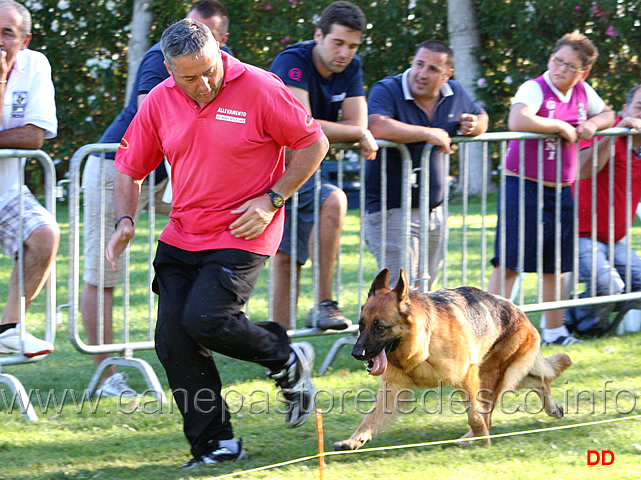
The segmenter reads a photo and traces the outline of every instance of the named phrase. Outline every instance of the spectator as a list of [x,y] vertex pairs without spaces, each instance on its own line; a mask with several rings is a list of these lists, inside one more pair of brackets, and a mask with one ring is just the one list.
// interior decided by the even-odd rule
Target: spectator
[[[104,254],[99,247],[101,238],[111,233],[116,219],[112,201],[116,171],[113,165],[114,153],[106,153],[107,162],[96,156],[89,156],[83,174],[84,206],[84,252],[85,264],[80,306],[84,327],[90,344],[98,344],[98,290],[100,257]],[[144,98],[157,85],[170,75],[165,67],[159,41],[147,51],[138,69],[129,101],[125,108],[114,120],[104,133],[99,143],[119,143]],[[216,0],[197,0],[189,9],[187,16],[203,23],[208,26],[223,49],[231,53],[225,46],[228,36],[229,17],[226,8]],[[103,339],[105,344],[113,343],[113,301],[114,289],[122,276],[108,268],[103,273],[104,288],[103,301],[104,322]],[[114,365],[105,370],[101,383],[96,391],[96,395],[133,397],[137,394],[126,384],[126,376],[117,372]],[[163,194],[168,186],[169,180],[165,166],[162,162],[155,172],[155,198],[156,212],[169,216],[171,205],[162,201]],[[149,207],[148,186],[144,186],[134,217],[136,221],[141,211]],[[95,367],[113,355],[107,353],[93,355]],[[104,191],[104,218],[101,218],[101,191]],[[101,180],[101,165],[105,169],[104,184]]]
[[[592,282],[594,278],[596,295],[611,295],[625,292],[628,262],[628,247],[627,232],[636,215],[636,208],[641,198],[641,136],[631,136],[631,151],[626,136],[616,139],[612,173],[608,162],[610,153],[611,137],[602,137],[597,144],[597,175],[594,180],[596,184],[596,245],[592,244],[592,179],[588,179],[592,173],[593,142],[584,142],[588,147],[581,151],[582,178],[588,178],[579,181],[578,204],[579,232],[578,246],[579,258],[579,281],[585,283],[585,291],[580,297],[592,296]],[[570,330],[585,336],[596,336],[614,328],[627,310],[639,307],[639,301],[631,301],[568,308],[565,313],[565,323]],[[629,91],[621,115],[616,119],[615,126],[641,131],[641,84]],[[630,250],[630,291],[635,292],[641,291],[641,260],[634,250]],[[626,217],[627,195],[628,155],[630,155],[630,216]],[[613,234],[613,258],[610,257],[610,227]],[[610,315],[615,309],[619,312],[613,323],[609,322]],[[595,271],[592,270],[592,254],[594,250],[596,256]],[[611,173],[613,174],[613,193],[609,193]],[[613,217],[609,216],[612,207]]]
[[[184,429],[193,457],[183,468],[244,459],[242,444],[234,438],[227,405],[221,395],[221,379],[210,351],[262,365],[280,387],[288,408],[285,421],[293,428],[303,424],[313,409],[314,391],[311,379],[315,351],[307,342],[290,344],[285,329],[273,322],[253,323],[241,312],[269,255],[274,255],[282,235],[284,200],[294,193],[319,165],[329,146],[319,126],[281,82],[265,71],[240,62],[220,50],[209,29],[195,20],[185,19],[169,27],[162,35],[161,46],[171,76],[149,93],[122,140],[128,146],[117,151],[114,207],[119,221],[107,248],[107,259],[115,270],[118,258],[134,235],[133,219],[142,181],[165,157],[172,168],[173,206],[169,222],[159,239],[154,266],[153,290],[159,295],[156,350],[184,420]],[[295,150],[285,171],[285,147]]]
[[[346,142],[359,143],[364,158],[373,159],[378,148],[372,135],[367,128],[367,108],[362,78],[361,60],[356,54],[366,27],[365,18],[360,8],[346,1],[337,1],[328,6],[321,16],[314,34],[315,39],[289,46],[277,56],[270,68],[286,84],[314,118],[320,123],[330,143]],[[318,316],[314,316],[315,309],[310,310],[306,323],[307,327],[316,326],[322,329],[344,330],[351,324],[333,298],[333,278],[343,221],[347,210],[347,199],[344,192],[331,183],[323,182],[320,190],[318,290],[319,297]],[[277,254],[274,259],[275,270],[274,287],[274,319],[286,328],[289,327],[290,312],[291,218],[289,201],[286,206],[285,232]],[[314,214],[315,178],[311,178],[299,189],[296,273],[296,297],[297,301],[301,267],[308,259]],[[339,121],[339,110],[343,117]]]
[[[388,77],[376,83],[371,89],[368,102],[369,114],[369,127],[375,138],[407,144],[414,168],[421,168],[421,155],[427,142],[434,145],[429,162],[430,227],[428,260],[429,289],[435,284],[443,257],[443,208],[446,174],[444,153],[452,152],[450,137],[459,133],[465,135],[479,135],[488,129],[488,117],[482,107],[475,103],[459,83],[450,79],[453,73],[453,52],[449,46],[437,40],[422,42],[417,48],[411,66],[402,74]],[[402,265],[401,244],[402,233],[401,190],[402,163],[400,153],[395,149],[387,149],[387,200],[385,264],[383,262],[381,199],[381,151],[375,161],[367,163],[366,190],[367,213],[365,219],[365,238],[369,249],[376,257],[379,268],[390,267],[390,284],[395,285]],[[419,205],[420,184],[416,179],[412,193],[410,256],[411,266],[410,278],[414,280],[420,277],[419,266],[419,247],[421,224]]]
[[[46,209],[41,206],[26,186],[21,186],[20,171],[23,167],[19,158],[0,158],[0,243],[6,254],[16,260],[10,279],[8,299],[4,309],[0,326],[0,354],[21,353],[30,357],[54,352],[53,344],[35,337],[27,331],[21,340],[19,324],[20,307],[18,254],[20,247],[20,223],[23,231],[24,300],[26,309],[37,296],[49,277],[59,247],[60,231],[55,219]],[[0,97],[2,101],[0,136],[0,149],[41,149],[45,139],[56,137],[57,125],[54,91],[50,65],[45,55],[27,48],[32,37],[30,13],[23,5],[12,0],[0,0]],[[23,211],[20,217],[20,198],[22,192]]]
[[[615,114],[585,81],[598,55],[597,49],[588,38],[576,31],[565,35],[557,42],[548,60],[548,70],[538,78],[525,82],[518,90],[512,102],[508,122],[510,130],[558,134],[562,137],[561,157],[557,159],[557,140],[553,138],[542,141],[545,158],[543,178],[538,179],[538,140],[513,141],[509,143],[506,160],[505,219],[500,218],[503,213],[498,209],[498,214],[495,257],[492,261],[495,267],[490,277],[489,292],[501,294],[500,252],[501,246],[500,225],[505,224],[505,291],[510,292],[518,274],[519,246],[520,239],[518,233],[520,197],[525,203],[525,218],[532,220],[525,222],[524,243],[523,272],[537,272],[537,211],[539,206],[537,196],[537,181],[544,182],[543,218],[543,302],[552,301],[556,298],[555,263],[555,247],[556,171],[557,161],[562,162],[562,189],[560,201],[561,246],[560,273],[571,271],[573,266],[573,200],[570,186],[576,179],[577,163],[575,142],[579,139],[590,140],[596,131],[611,127]],[[546,344],[568,345],[579,341],[569,333],[563,322],[563,310],[546,311],[542,340]],[[520,172],[519,163],[521,144],[525,150],[525,170]],[[525,178],[524,192],[520,192],[518,176],[521,172]],[[564,282],[560,282],[559,298],[565,298]]]

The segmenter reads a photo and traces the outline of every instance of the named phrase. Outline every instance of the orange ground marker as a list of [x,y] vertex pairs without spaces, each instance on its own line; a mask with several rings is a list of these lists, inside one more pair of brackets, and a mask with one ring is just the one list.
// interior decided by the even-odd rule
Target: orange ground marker
[[324,480],[324,469],[325,465],[324,454],[324,439],[323,426],[322,409],[316,409],[316,423],[318,443],[319,459],[319,476],[320,480]]

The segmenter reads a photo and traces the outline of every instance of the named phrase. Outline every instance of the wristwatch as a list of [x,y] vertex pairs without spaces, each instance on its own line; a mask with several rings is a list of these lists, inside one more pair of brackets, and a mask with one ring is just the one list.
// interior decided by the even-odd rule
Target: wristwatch
[[285,203],[285,200],[282,195],[279,194],[270,189],[267,193],[269,196],[271,200],[272,204],[275,208],[279,209],[283,207]]

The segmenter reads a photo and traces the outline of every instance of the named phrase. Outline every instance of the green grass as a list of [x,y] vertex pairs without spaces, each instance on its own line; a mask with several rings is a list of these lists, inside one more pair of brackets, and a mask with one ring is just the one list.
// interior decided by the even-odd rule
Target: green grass
[[[63,314],[54,354],[36,364],[3,367],[2,372],[18,376],[27,390],[38,389],[44,399],[51,390],[59,406],[42,408],[36,404],[39,422],[27,422],[16,407],[11,410],[1,403],[12,399],[8,389],[0,387],[0,479],[199,479],[248,470],[315,455],[318,449],[314,419],[297,429],[288,430],[277,410],[276,390],[259,366],[223,357],[216,357],[230,405],[236,435],[243,437],[250,458],[247,462],[217,467],[201,467],[183,473],[172,468],[188,459],[188,445],[182,433],[181,415],[170,405],[161,405],[149,398],[119,405],[116,399],[104,399],[97,405],[75,405],[69,395],[72,390],[80,397],[94,373],[92,358],[77,352],[67,338],[67,317]],[[461,447],[445,443],[399,449],[358,452],[328,457],[325,478],[425,479],[436,478],[469,479],[542,479],[595,478],[602,476],[619,479],[641,478],[641,439],[639,435],[641,376],[641,333],[595,340],[563,348],[543,348],[546,355],[562,350],[572,357],[574,364],[553,387],[553,396],[567,411],[561,421],[542,414],[508,413],[523,405],[525,392],[516,397],[508,397],[502,413],[495,413],[492,434],[504,435],[494,440],[492,447]],[[326,375],[315,378],[324,419],[325,448],[329,451],[333,442],[349,437],[360,422],[379,381],[367,374],[362,364],[352,359],[345,347]],[[439,414],[436,391],[428,393],[425,406],[413,405],[418,411],[400,416],[365,447],[380,447],[448,441],[458,438],[467,431],[466,416],[449,410],[452,388],[442,388],[443,411]],[[349,317],[356,318],[357,302],[358,217],[351,210],[342,239],[344,243],[342,302]],[[132,300],[132,337],[146,337],[146,277],[142,247],[135,246],[132,259],[136,264],[131,280],[136,293]],[[272,469],[244,474],[237,478],[266,479],[319,479],[318,461],[314,459]],[[478,251],[479,214],[471,213],[467,220],[471,245],[466,274],[470,284],[477,284],[482,274]],[[58,304],[67,303],[67,245],[63,242],[58,260]],[[306,268],[301,286],[298,321],[301,326],[312,300],[311,273]],[[250,305],[253,320],[266,319],[265,283],[262,279]],[[455,245],[460,237],[460,204],[453,202],[450,242],[453,260],[462,250]],[[611,450],[616,458],[611,466],[586,466],[588,450]],[[317,368],[338,336],[309,338],[317,353]],[[164,372],[152,350],[134,354],[150,363],[167,389]],[[38,301],[29,312],[28,323],[40,331],[43,305]],[[448,263],[450,287],[461,278],[460,258]],[[0,286],[5,287],[11,266],[5,256],[0,257]],[[146,387],[136,370],[124,368],[130,374],[132,387],[142,390]],[[58,215],[65,241],[68,230],[65,205],[59,205]],[[377,268],[367,253],[364,276],[368,284]],[[527,408],[536,411],[538,402],[528,396]],[[139,237],[144,237],[144,220],[137,227]],[[587,425],[581,424],[618,419],[622,421]],[[538,431],[561,426],[578,426],[566,429]],[[603,402],[603,388],[611,389]],[[457,403],[451,403],[452,410],[463,408]]]

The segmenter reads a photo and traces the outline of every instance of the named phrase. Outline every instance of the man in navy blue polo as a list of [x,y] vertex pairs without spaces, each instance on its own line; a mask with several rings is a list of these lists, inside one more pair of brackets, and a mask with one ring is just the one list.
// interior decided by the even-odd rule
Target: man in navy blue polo
[[[375,138],[406,144],[410,152],[414,168],[420,168],[420,157],[426,143],[435,145],[430,157],[429,188],[430,226],[428,259],[429,289],[435,283],[442,261],[442,232],[443,216],[442,205],[446,183],[445,153],[452,153],[450,137],[458,134],[475,136],[486,132],[488,124],[488,116],[480,105],[476,104],[459,83],[450,79],[453,73],[453,52],[449,46],[439,41],[431,40],[418,45],[410,68],[401,74],[384,78],[373,86],[368,99],[369,127]],[[401,218],[401,178],[402,166],[400,154],[396,149],[387,149],[387,185],[385,265],[381,264],[383,253],[381,206],[381,151],[373,162],[367,162],[366,181],[366,205],[365,236],[368,248],[376,258],[379,268],[390,267],[390,285],[396,283],[402,265],[401,246],[402,231]],[[407,272],[413,282],[418,278],[420,225],[419,202],[420,183],[418,174],[413,176],[410,253],[411,272]]]
[[[367,107],[362,77],[361,60],[356,54],[366,27],[365,16],[358,6],[346,1],[337,1],[328,6],[321,16],[312,40],[293,45],[280,52],[269,69],[281,78],[307,110],[320,124],[330,143],[359,143],[364,158],[373,159],[378,148],[375,139],[367,128]],[[320,189],[319,236],[319,303],[316,317],[314,308],[308,315],[306,325],[327,329],[345,330],[351,323],[343,314],[332,295],[333,276],[343,222],[347,209],[347,200],[344,192],[331,183],[323,182]],[[273,297],[275,298],[273,316],[276,321],[288,329],[290,314],[291,216],[289,200],[286,204],[285,229],[282,242],[274,259],[275,273]],[[314,214],[314,201],[315,181],[313,176],[298,191],[296,282],[298,287],[301,267],[307,261]],[[342,116],[339,121],[339,110]]]

